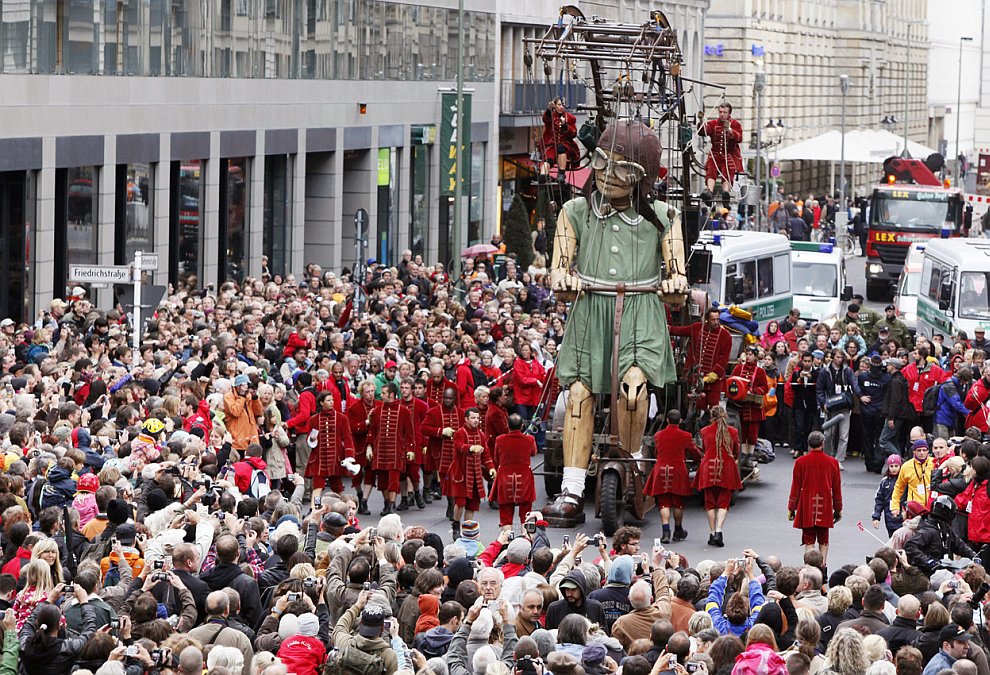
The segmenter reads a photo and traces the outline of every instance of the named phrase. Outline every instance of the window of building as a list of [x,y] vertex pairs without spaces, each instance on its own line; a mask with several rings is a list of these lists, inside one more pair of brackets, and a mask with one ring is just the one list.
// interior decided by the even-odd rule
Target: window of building
[[135,252],[139,250],[150,252],[154,250],[154,219],[152,214],[153,196],[153,173],[151,165],[146,163],[117,165],[115,200],[115,264],[127,264],[133,261]]
[[291,204],[291,157],[287,155],[270,155],[265,158],[263,253],[267,258],[267,269],[271,275],[285,275],[288,267],[289,231]]
[[409,247],[415,255],[426,256],[426,240],[430,219],[430,161],[431,145],[412,145],[410,153],[411,165],[410,178],[411,182],[410,199],[410,234]]
[[169,280],[176,287],[182,286],[192,290],[200,289],[203,270],[202,244],[205,186],[205,162],[198,160],[173,161],[171,165],[170,190],[172,201],[170,215],[170,245]]
[[62,168],[56,170],[55,219],[55,257],[56,277],[55,290],[56,296],[62,296],[68,277],[69,266],[76,264],[94,265],[98,263],[98,221],[99,169],[93,166]]
[[469,245],[488,241],[492,233],[485,231],[484,220],[484,213],[485,143],[476,142],[471,144],[471,161],[464,166],[469,168],[470,174],[464,179],[469,189],[469,215],[467,241]]
[[221,159],[220,208],[220,258],[219,262],[221,281],[226,280],[241,282],[245,275],[245,263],[247,252],[247,222],[249,214],[249,160],[245,157]]

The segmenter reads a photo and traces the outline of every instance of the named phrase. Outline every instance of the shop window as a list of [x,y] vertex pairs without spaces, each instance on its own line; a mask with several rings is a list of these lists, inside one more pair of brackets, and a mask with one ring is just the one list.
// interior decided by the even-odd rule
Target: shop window
[[202,243],[205,184],[205,162],[197,160],[172,161],[171,168],[170,189],[172,200],[170,215],[170,282],[177,287],[184,287],[190,290],[200,289],[202,276]]
[[285,275],[287,268],[291,200],[290,157],[286,155],[274,155],[265,157],[263,252],[267,259],[267,272],[272,275]]
[[127,264],[132,262],[136,251],[150,252],[154,250],[154,220],[152,212],[153,188],[153,175],[151,165],[146,163],[117,165],[115,204],[115,264]]
[[243,281],[245,273],[245,259],[247,251],[247,221],[249,213],[249,159],[242,157],[221,160],[220,209],[221,231],[219,264],[221,271],[221,280]]

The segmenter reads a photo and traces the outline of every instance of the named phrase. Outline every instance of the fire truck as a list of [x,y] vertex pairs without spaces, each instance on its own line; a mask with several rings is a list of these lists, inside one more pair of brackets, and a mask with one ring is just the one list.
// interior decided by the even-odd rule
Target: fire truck
[[922,160],[893,157],[884,162],[884,180],[873,189],[869,204],[866,275],[866,295],[869,300],[887,300],[891,298],[911,245],[934,238],[957,236],[967,230],[973,209],[965,202],[962,192],[956,188],[945,187]]

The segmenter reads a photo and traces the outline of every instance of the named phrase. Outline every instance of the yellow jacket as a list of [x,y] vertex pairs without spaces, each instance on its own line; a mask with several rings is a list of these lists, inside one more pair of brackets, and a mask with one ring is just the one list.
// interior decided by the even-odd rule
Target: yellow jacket
[[903,496],[905,501],[915,501],[927,507],[931,492],[933,461],[930,455],[922,465],[913,458],[902,465],[891,497],[890,507],[892,511],[897,512],[901,510],[900,506]]

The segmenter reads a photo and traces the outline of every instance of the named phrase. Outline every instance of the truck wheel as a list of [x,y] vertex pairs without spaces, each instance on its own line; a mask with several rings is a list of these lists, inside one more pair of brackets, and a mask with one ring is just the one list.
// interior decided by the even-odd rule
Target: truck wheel
[[867,299],[871,301],[882,301],[886,299],[886,292],[887,288],[886,285],[880,284],[875,284],[867,283],[866,292]]
[[621,524],[625,508],[625,504],[619,476],[616,471],[608,471],[601,477],[601,497],[600,510],[604,533],[608,536],[612,536]]

